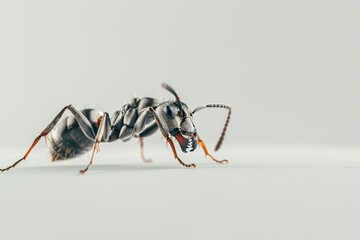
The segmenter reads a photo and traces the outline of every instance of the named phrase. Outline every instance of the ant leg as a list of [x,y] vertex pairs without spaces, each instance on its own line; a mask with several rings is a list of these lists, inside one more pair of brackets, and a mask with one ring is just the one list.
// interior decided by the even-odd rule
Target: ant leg
[[210,157],[213,161],[218,162],[216,163],[227,164],[228,162],[228,160],[218,160],[216,159],[211,155],[209,153],[204,142],[199,138],[198,141],[200,144],[202,148],[205,153],[205,155]]
[[196,165],[192,163],[193,164],[185,164],[177,155],[177,154],[173,141],[168,137],[166,137],[167,141],[170,145],[174,155],[175,159],[177,159],[181,165],[187,168],[195,168],[196,166]]
[[37,144],[41,138],[42,137],[44,137],[54,128],[61,118],[65,111],[67,109],[72,112],[81,129],[88,138],[94,140],[95,136],[93,129],[90,122],[88,120],[83,114],[83,113],[76,108],[71,105],[68,105],[63,108],[55,117],[50,123],[35,139],[30,147],[22,158],[17,161],[13,164],[5,168],[1,169],[0,168],[0,172],[4,172],[9,170],[17,166],[20,162],[25,160],[28,156],[32,150]]
[[0,172],[4,172],[16,167],[17,164],[26,159],[29,154],[33,148],[33,147],[37,146],[36,145],[39,141],[42,136],[41,133],[34,141],[24,156],[13,164],[5,168],[1,169],[0,168]]
[[228,113],[226,121],[220,137],[216,145],[215,150],[216,151],[220,148],[224,139],[225,134],[230,120],[231,112],[231,106],[227,104],[207,104],[199,107],[192,111],[192,115],[193,114],[203,109],[208,108],[223,108],[228,109]]
[[170,138],[168,133],[165,130],[161,123],[160,119],[152,107],[150,107],[148,111],[153,113],[157,124],[161,132],[166,139],[167,141],[170,145],[174,155],[175,159],[177,159],[181,165],[187,168],[195,168],[196,166],[196,165],[192,163],[193,164],[185,164],[177,155],[177,153],[173,142]]
[[100,141],[102,140],[107,141],[110,135],[111,131],[111,125],[108,113],[105,112],[103,116],[100,119],[100,123],[98,131],[94,140],[95,140],[95,142],[93,146],[93,149],[90,161],[86,168],[82,170],[80,170],[80,173],[83,174],[87,173],[87,172],[93,163],[93,161],[95,153],[99,152],[100,150]]
[[94,157],[95,153],[99,152],[100,150],[99,143],[101,142],[97,141],[94,144],[92,153],[90,162],[89,163],[85,169],[81,170],[80,171],[81,174],[85,174],[89,169],[93,162]]
[[[146,125],[148,121],[151,116],[151,114],[149,111],[149,107],[145,107],[147,108],[144,108],[138,117],[136,122],[134,126],[134,131],[136,135],[139,139],[140,148],[140,152],[142,160],[146,163],[152,162],[152,160],[150,159],[146,159],[144,155],[144,150],[143,135],[146,135],[146,136],[150,135],[155,131],[149,131],[148,127],[149,128],[151,126],[145,127],[148,125]],[[154,120],[155,126],[156,127],[153,126],[150,130],[156,130],[157,128],[156,122]]]
[[152,162],[152,159],[149,159],[145,158],[144,153],[144,147],[143,138],[139,138],[140,148],[140,152],[142,160],[146,163],[148,163]]

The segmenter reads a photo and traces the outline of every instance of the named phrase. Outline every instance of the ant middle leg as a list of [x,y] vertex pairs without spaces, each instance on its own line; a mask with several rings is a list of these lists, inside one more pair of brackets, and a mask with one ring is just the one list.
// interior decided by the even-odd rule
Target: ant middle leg
[[140,148],[140,153],[142,160],[146,163],[151,163],[152,161],[153,160],[149,158],[149,159],[144,156],[144,147],[143,138],[139,138]]
[[108,140],[111,133],[111,124],[109,116],[109,114],[105,112],[101,118],[100,116],[99,122],[100,120],[99,128],[96,135],[94,139],[95,141],[94,146],[93,144],[93,149],[90,161],[84,170],[80,170],[81,175],[87,173],[93,163],[95,153],[99,152],[100,150],[100,145],[99,147],[101,140],[106,141]]

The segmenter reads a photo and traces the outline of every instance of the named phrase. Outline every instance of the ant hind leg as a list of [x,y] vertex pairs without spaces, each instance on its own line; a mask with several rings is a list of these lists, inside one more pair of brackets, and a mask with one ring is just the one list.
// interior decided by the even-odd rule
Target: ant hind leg
[[35,139],[32,144],[27,151],[24,156],[14,163],[6,168],[0,169],[0,172],[4,172],[16,167],[18,164],[26,159],[32,150],[37,144],[40,141],[41,137],[45,137],[56,125],[59,121],[66,110],[67,109],[73,114],[81,129],[86,137],[90,139],[95,139],[95,136],[94,131],[91,124],[81,111],[71,105],[67,105],[60,111],[50,123]]

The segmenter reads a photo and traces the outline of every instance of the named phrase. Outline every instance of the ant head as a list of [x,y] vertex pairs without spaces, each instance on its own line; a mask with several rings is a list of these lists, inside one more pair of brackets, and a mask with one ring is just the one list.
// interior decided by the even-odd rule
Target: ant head
[[162,84],[163,87],[169,91],[174,95],[176,99],[164,102],[157,107],[156,111],[162,122],[164,129],[173,137],[177,140],[183,152],[187,152],[194,151],[198,144],[198,138],[196,130],[192,120],[192,114],[185,103],[181,102],[180,99],[176,93],[173,88],[166,84]]

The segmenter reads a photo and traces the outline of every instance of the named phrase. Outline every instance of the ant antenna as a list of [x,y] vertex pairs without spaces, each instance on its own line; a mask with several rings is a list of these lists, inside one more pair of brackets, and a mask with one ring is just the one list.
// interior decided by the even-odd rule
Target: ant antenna
[[172,87],[165,83],[162,83],[162,87],[169,91],[170,92],[175,96],[176,100],[177,104],[178,103],[180,109],[180,113],[182,116],[183,112],[182,104],[179,97],[175,91]]

